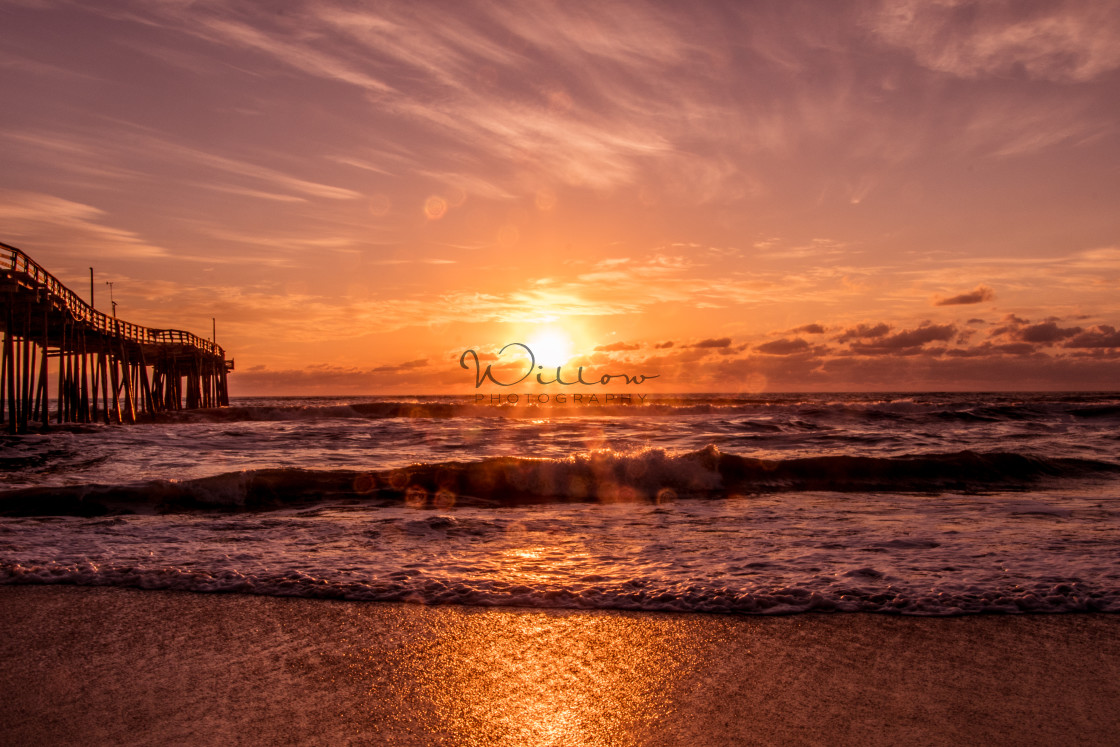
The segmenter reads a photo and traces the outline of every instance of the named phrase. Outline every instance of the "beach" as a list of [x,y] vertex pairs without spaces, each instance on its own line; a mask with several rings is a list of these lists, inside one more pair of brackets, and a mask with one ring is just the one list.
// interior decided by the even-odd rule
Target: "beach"
[[464,398],[255,400],[126,428],[97,425],[8,438],[0,486],[0,744],[362,744],[441,745],[1104,744],[1120,733],[1120,466],[1116,458],[1120,397],[1106,393],[975,394],[707,396],[668,398],[621,415],[482,409]]
[[2,734],[7,744],[295,744],[673,744],[1108,743],[1120,732],[1120,617],[1105,614],[981,615],[936,619],[870,614],[751,616],[414,605],[66,586],[0,586]]

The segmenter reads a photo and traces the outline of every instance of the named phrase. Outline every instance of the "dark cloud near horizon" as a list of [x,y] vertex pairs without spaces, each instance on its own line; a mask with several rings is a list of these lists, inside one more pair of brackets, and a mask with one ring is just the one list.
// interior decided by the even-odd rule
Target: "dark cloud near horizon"
[[656,349],[666,349],[671,348],[675,345],[673,341],[666,341],[666,342],[655,344],[654,347]]
[[990,331],[990,336],[995,337],[1006,334],[1017,334],[1018,330],[1025,326],[1031,324],[1030,320],[1019,317],[1014,314],[1007,314],[1001,321],[1001,326],[995,328]]
[[613,352],[630,351],[639,349],[641,345],[635,344],[629,344],[622,342],[616,342],[608,345],[595,346],[594,351],[603,352]]
[[318,365],[303,369],[270,369],[262,367],[242,372],[235,378],[231,378],[231,384],[240,389],[278,393],[372,394],[387,384],[400,382],[402,374],[407,374],[408,381],[419,388],[447,387],[448,383],[459,379],[459,372],[450,368],[446,370],[430,367],[428,359],[418,359],[395,365],[370,368],[349,368],[327,365]]
[[1019,341],[1034,343],[1051,343],[1063,340],[1077,335],[1084,330],[1080,327],[1061,328],[1053,320],[1042,323],[1026,326],[1016,331],[1015,336]]
[[861,322],[858,326],[846,328],[835,340],[842,343],[855,339],[868,339],[881,337],[887,334],[891,327],[885,323],[879,323],[872,325]]
[[1120,348],[1120,333],[1112,325],[1098,325],[1091,330],[1082,332],[1066,343],[1063,347],[1070,348]]
[[1002,321],[1002,325],[991,330],[989,339],[996,340],[1001,339],[1021,343],[1028,343],[1044,346],[1054,345],[1068,340],[1063,347],[1072,348],[1105,348],[1119,346],[1113,334],[1115,329],[1108,325],[1099,325],[1089,331],[1080,326],[1062,327],[1059,323],[1063,320],[1059,317],[1049,317],[1044,321],[1036,323],[1013,314],[1009,314]]
[[429,364],[427,359],[418,359],[394,365],[381,366],[370,369],[371,374],[398,373],[425,367]]
[[731,338],[727,337],[721,338],[710,338],[702,340],[686,347],[699,348],[726,348],[731,346]]
[[919,351],[926,344],[937,341],[948,342],[957,334],[957,328],[955,324],[930,324],[926,323],[912,330],[905,330],[896,334],[878,338],[870,343],[854,343],[849,347],[852,351],[862,355],[912,354]]
[[755,350],[762,353],[772,355],[790,355],[808,352],[812,349],[808,342],[801,338],[794,338],[792,339],[784,338],[755,346]]

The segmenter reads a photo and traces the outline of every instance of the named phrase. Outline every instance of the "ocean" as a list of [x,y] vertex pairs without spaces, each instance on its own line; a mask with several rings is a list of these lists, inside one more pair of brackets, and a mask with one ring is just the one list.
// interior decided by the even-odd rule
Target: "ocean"
[[1120,395],[1111,393],[648,395],[643,403],[490,404],[472,397],[244,398],[223,409],[180,412],[135,426],[75,425],[0,440],[0,584],[67,584],[413,603],[723,613],[874,612],[934,616],[970,614],[1120,610]]

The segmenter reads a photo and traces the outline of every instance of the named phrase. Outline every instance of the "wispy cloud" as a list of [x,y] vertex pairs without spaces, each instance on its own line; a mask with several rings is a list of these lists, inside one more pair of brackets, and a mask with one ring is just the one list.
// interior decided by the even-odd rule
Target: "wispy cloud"
[[[151,162],[156,160],[171,164],[179,170],[190,170],[202,166],[214,172],[245,178],[272,190],[254,190],[240,185],[212,182],[207,184],[210,189],[239,190],[248,196],[259,197],[269,195],[273,199],[289,197],[284,191],[322,199],[343,200],[361,198],[362,194],[355,191],[296,177],[273,168],[171,141],[150,130],[126,123],[109,121],[98,130],[85,129],[81,134],[63,131],[45,132],[8,131],[0,133],[0,137],[16,141],[42,157],[66,159],[57,165],[61,170],[88,174],[110,179],[135,181],[152,177]],[[124,168],[120,165],[123,159],[135,164],[146,163],[147,173],[137,168]]]
[[34,257],[37,249],[48,246],[60,255],[92,257],[106,254],[136,258],[164,257],[169,253],[163,248],[147,241],[135,232],[115,227],[105,222],[109,217],[105,210],[93,206],[35,192],[3,191],[0,195],[0,221],[4,225],[5,240],[12,243],[27,241],[32,243],[26,247]]
[[202,35],[211,40],[227,43],[266,54],[272,58],[308,74],[340,81],[378,93],[390,91],[392,87],[376,78],[343,62],[335,56],[318,50],[310,45],[289,41],[283,37],[291,35],[291,29],[287,29],[278,34],[265,32],[260,28],[227,18],[184,15],[184,20],[198,20],[197,25],[187,25],[186,29]]
[[916,0],[891,0],[882,2],[881,9],[869,20],[873,30],[885,41],[911,52],[919,63],[931,69],[968,78],[987,76],[1009,77],[1019,72],[1032,77],[1059,82],[1086,81],[1120,67],[1120,11],[1115,4],[1083,0],[1070,0],[1037,4],[1014,2],[1006,0],[955,0],[933,3]]

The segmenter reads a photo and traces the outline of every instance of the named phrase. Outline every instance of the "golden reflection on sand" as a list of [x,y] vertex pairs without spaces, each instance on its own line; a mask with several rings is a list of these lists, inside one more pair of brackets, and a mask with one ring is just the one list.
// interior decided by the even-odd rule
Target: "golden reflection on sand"
[[948,619],[849,614],[744,617],[331,602],[304,599],[63,586],[1,586],[0,697],[5,706],[0,742],[22,744],[696,745],[785,744],[1112,744],[1120,730],[1120,657],[1117,615],[979,615]]
[[698,663],[693,649],[681,647],[681,638],[659,629],[667,623],[659,619],[626,619],[559,611],[467,611],[462,615],[423,615],[429,626],[397,651],[401,656],[390,663],[396,683],[409,683],[403,697],[413,705],[410,720],[418,732],[444,737],[448,743],[499,745],[637,745],[657,722],[672,715],[675,688],[681,676],[693,673]]

